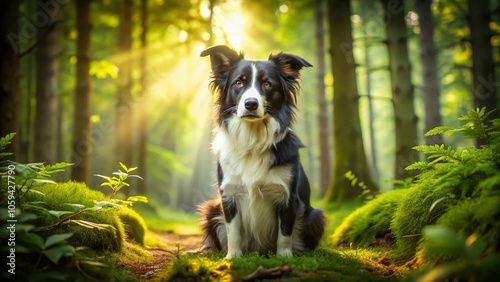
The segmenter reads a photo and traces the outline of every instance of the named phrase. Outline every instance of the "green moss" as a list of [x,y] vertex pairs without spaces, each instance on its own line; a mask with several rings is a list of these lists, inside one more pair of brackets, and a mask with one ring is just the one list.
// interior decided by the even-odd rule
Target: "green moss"
[[357,246],[364,247],[376,240],[380,238],[384,238],[386,234],[390,234],[390,223],[398,202],[407,190],[401,189],[387,192],[370,201],[350,214],[334,232],[331,238],[332,244],[337,245],[347,243]]
[[144,238],[147,228],[144,219],[135,211],[129,208],[122,208],[118,213],[119,217],[123,223],[125,231],[127,238],[127,240],[135,242],[141,245],[145,244],[144,243]]
[[[485,197],[474,199],[467,199],[463,200],[456,205],[452,207],[438,220],[436,224],[445,227],[452,229],[464,238],[474,234],[486,242],[486,253],[500,252],[500,210],[499,206],[500,200],[500,196],[494,196],[492,197]],[[431,264],[452,259],[451,257],[444,257],[440,254],[438,254],[431,249],[432,245],[426,240],[422,240],[419,246],[419,258],[425,263]]]
[[[419,183],[408,189],[399,202],[396,209],[390,226],[396,241],[396,247],[393,254],[396,258],[407,259],[415,255],[416,249],[421,236],[422,228],[427,225],[433,224],[446,212],[447,208],[455,202],[454,198],[449,189],[435,189],[435,186],[430,185],[428,186],[423,183]],[[431,206],[439,199],[443,199],[430,210]]]
[[[89,211],[81,214],[73,218],[75,220],[83,220],[94,223],[111,225],[113,227],[103,230],[91,229],[72,223],[68,223],[46,232],[42,232],[42,235],[49,235],[55,233],[71,232],[75,234],[67,241],[74,246],[85,246],[97,250],[102,250],[117,251],[121,250],[125,237],[125,233],[123,224],[119,219],[117,211],[113,210],[102,210],[97,212]],[[29,193],[24,200],[26,202],[32,202],[41,201],[44,208],[54,211],[74,211],[74,208],[69,204],[81,204],[87,207],[94,207],[94,201],[106,200],[105,196],[100,192],[92,190],[82,183],[72,182],[49,184],[38,185],[34,189],[44,194],[44,196],[37,193]],[[37,221],[37,226],[47,226],[55,224],[60,221],[57,217],[42,210],[27,206],[26,210],[37,213],[39,217]]]

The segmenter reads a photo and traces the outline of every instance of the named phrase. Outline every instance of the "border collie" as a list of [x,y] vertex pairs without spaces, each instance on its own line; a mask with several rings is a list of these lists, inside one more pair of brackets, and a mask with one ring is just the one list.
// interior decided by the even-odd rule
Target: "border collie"
[[226,259],[238,257],[244,253],[255,252],[266,255],[271,252],[281,256],[291,256],[307,249],[314,249],[318,244],[324,232],[325,221],[322,211],[311,207],[309,183],[299,159],[299,148],[304,146],[290,128],[293,122],[299,88],[299,71],[304,67],[313,66],[302,58],[291,54],[281,53],[269,56],[268,60],[257,61],[245,60],[242,53],[238,53],[228,47],[219,45],[207,49],[201,53],[201,57],[210,56],[212,73],[210,86],[216,97],[216,119],[217,125],[213,147],[218,163],[218,183],[219,193],[217,197],[200,205],[201,225],[204,232],[204,239],[201,250],[221,250],[227,253]]

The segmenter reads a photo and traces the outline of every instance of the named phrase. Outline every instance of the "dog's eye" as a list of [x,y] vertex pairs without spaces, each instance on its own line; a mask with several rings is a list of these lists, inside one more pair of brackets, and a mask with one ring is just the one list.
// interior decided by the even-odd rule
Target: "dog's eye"
[[270,89],[271,87],[271,83],[270,83],[266,81],[266,82],[263,83],[264,90],[265,89]]
[[244,86],[243,82],[241,80],[237,80],[234,84],[236,87],[240,88]]

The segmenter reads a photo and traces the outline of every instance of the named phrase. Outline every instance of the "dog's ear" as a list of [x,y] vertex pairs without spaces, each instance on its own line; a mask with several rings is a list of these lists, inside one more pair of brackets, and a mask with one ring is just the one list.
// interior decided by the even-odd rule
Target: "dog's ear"
[[227,78],[227,75],[231,67],[237,62],[244,58],[242,53],[238,54],[237,52],[230,48],[226,46],[222,45],[217,45],[209,48],[201,52],[200,56],[203,57],[210,55],[212,74],[214,78]]
[[281,52],[275,55],[271,54],[268,59],[273,62],[279,66],[283,74],[289,79],[295,79],[299,78],[300,74],[300,70],[304,67],[312,67],[312,65],[304,59],[298,56]]

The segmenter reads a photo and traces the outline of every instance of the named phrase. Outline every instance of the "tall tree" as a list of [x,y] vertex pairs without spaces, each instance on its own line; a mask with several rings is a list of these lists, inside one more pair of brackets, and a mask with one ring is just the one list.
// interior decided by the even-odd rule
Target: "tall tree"
[[77,18],[76,20],[78,36],[76,44],[76,54],[77,58],[76,69],[76,86],[74,102],[74,121],[72,147],[72,155],[71,159],[74,164],[71,174],[73,180],[89,183],[90,179],[90,160],[92,148],[91,138],[91,126],[90,122],[92,94],[91,79],[89,74],[90,62],[90,51],[91,19],[90,0],[76,0],[76,10]]
[[58,111],[57,106],[57,102],[59,94],[58,81],[62,31],[60,25],[59,12],[60,8],[54,9],[48,9],[43,5],[38,5],[38,13],[47,15],[48,20],[46,25],[40,28],[37,34],[36,65],[36,107],[34,133],[36,145],[34,148],[34,161],[39,162],[54,163],[56,155],[55,151],[56,133],[56,119]]
[[324,41],[325,36],[324,25],[324,6],[323,8],[324,1],[320,0],[314,0],[315,18],[315,24],[316,50],[318,63],[317,64],[317,83],[318,115],[319,137],[320,159],[320,190],[321,196],[325,195],[329,185],[331,172],[329,152],[328,119],[328,110],[326,101],[325,84],[324,80],[326,71],[325,62],[326,63]]
[[119,57],[117,63],[119,70],[117,82],[118,85],[117,90],[116,113],[115,119],[116,131],[115,140],[116,152],[115,154],[118,161],[130,166],[132,165],[132,114],[132,96],[131,92],[132,76],[131,56],[132,44],[132,14],[133,0],[126,0],[120,5],[118,39]]
[[[19,128],[19,85],[20,53],[19,24],[19,1],[0,1],[0,85],[0,137],[4,137],[7,133],[18,132]],[[15,137],[7,150],[15,154],[11,157],[16,160],[18,157],[19,137]]]
[[352,46],[351,8],[348,0],[333,0],[328,2],[329,29],[332,72],[334,79],[334,94],[333,103],[334,151],[335,155],[332,180],[326,196],[331,201],[348,199],[358,196],[363,190],[356,184],[353,188],[350,181],[346,179],[345,174],[351,170],[361,183],[362,182],[370,189],[376,190],[377,186],[372,180],[367,163],[363,145],[358,105],[359,98],[356,81],[355,64]]
[[140,37],[141,44],[140,59],[140,76],[141,91],[140,95],[141,97],[139,107],[139,137],[138,160],[138,174],[143,177],[143,181],[139,181],[138,186],[138,194],[145,195],[147,190],[147,179],[146,175],[147,171],[146,169],[147,163],[146,156],[147,158],[147,135],[148,121],[147,117],[148,101],[148,92],[147,79],[148,75],[147,70],[147,57],[146,52],[147,48],[148,16],[148,0],[141,0],[141,29],[142,29]]
[[404,4],[402,0],[381,0],[383,7],[389,59],[392,94],[395,124],[395,179],[402,179],[414,175],[415,171],[406,171],[405,167],[411,163],[418,160],[418,154],[411,149],[418,144],[417,129],[417,118],[414,108],[414,89],[411,80],[411,67],[408,53],[407,38],[407,33]]
[[[420,0],[416,2],[416,6],[419,17],[420,33],[420,56],[422,68],[422,88],[425,113],[425,132],[442,124],[440,109],[440,93],[437,69],[437,51],[434,40],[434,21],[431,9],[432,0]],[[426,137],[425,141],[427,145],[438,144],[442,144],[443,140],[442,135],[433,135],[435,136]]]
[[[468,0],[469,15],[470,41],[472,49],[473,101],[475,108],[481,108],[486,107],[487,111],[497,109],[487,118],[491,119],[500,117],[500,112],[498,109],[498,99],[496,91],[497,86],[495,82],[495,67],[492,52],[491,40],[492,32],[490,28],[490,6],[489,1],[478,1]],[[477,140],[477,145],[485,144],[486,140]]]

